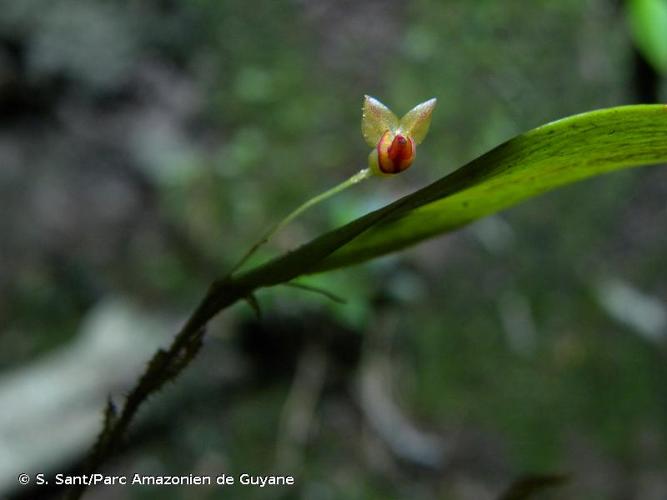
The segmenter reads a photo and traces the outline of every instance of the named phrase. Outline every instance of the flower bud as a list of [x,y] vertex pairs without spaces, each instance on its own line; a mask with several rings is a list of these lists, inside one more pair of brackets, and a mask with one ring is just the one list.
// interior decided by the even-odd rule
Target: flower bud
[[374,148],[369,155],[369,166],[374,174],[385,176],[399,173],[410,167],[414,160],[417,146],[427,134],[430,124],[432,112],[436,103],[436,99],[431,99],[416,106],[399,120],[393,112],[379,101],[369,96],[365,96],[362,117],[362,134],[367,143]]
[[378,142],[376,148],[372,151],[369,160],[370,166],[374,173],[381,175],[388,175],[400,173],[410,167],[415,157],[415,147],[414,140],[401,134],[396,134],[388,130],[382,136]]

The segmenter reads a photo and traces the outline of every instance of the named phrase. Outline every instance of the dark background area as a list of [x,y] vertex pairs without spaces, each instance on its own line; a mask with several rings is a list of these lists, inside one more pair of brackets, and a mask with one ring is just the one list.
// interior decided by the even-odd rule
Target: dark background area
[[[0,16],[0,497],[33,498],[57,493],[56,489],[17,487],[16,472],[65,472],[78,467],[101,424],[101,408],[108,393],[120,400],[158,344],[166,344],[213,279],[223,274],[267,227],[304,200],[334,185],[364,166],[368,152],[359,132],[362,95],[377,96],[400,115],[426,98],[438,97],[431,130],[412,169],[397,178],[369,181],[317,207],[279,234],[255,261],[273,256],[438,178],[520,132],[567,115],[615,105],[665,100],[667,87],[654,60],[633,42],[624,3],[607,0],[350,1],[344,0],[247,1],[237,0],[143,1],[23,0],[2,2]],[[234,488],[229,498],[397,498],[496,499],[514,479],[533,474],[567,473],[565,487],[539,498],[667,499],[667,262],[667,169],[652,167],[606,176],[562,189],[443,237],[380,260],[307,279],[347,299],[345,306],[300,290],[280,286],[257,294],[264,313],[258,320],[247,305],[237,305],[212,322],[203,351],[187,373],[156,396],[141,413],[123,451],[103,471],[108,474],[294,474],[298,486],[287,489]],[[95,488],[88,498],[218,498],[218,489]]]

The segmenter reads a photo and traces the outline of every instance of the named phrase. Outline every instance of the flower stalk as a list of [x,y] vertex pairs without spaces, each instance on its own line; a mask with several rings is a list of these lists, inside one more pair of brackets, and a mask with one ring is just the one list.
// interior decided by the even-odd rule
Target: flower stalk
[[303,203],[291,212],[284,218],[272,227],[250,248],[233,268],[229,275],[231,275],[238,271],[255,253],[260,247],[269,242],[272,237],[305,211],[311,207],[360,182],[368,178],[372,175],[370,168],[366,168],[361,170],[346,180],[330,189],[310,199]]
[[361,131],[366,142],[372,147],[368,160],[368,168],[363,169],[336,186],[304,202],[271,228],[255,243],[248,250],[231,270],[229,276],[234,274],[265,244],[276,234],[309,208],[358,183],[374,175],[384,177],[400,173],[408,169],[415,159],[416,145],[422,142],[430,126],[432,112],[436,103],[435,97],[414,107],[399,120],[393,112],[378,100],[366,94],[362,109]]

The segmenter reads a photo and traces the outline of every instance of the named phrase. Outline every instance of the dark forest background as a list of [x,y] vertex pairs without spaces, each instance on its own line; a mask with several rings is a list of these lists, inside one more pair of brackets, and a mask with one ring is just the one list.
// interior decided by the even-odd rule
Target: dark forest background
[[[607,0],[511,1],[186,0],[172,1],[3,0],[0,9],[0,494],[16,499],[58,494],[57,488],[18,488],[17,473],[76,471],[99,428],[104,398],[125,392],[157,346],[166,344],[210,283],[232,265],[265,228],[307,198],[343,180],[364,165],[368,152],[359,130],[362,95],[374,95],[400,114],[429,97],[439,98],[429,137],[420,148],[415,166],[401,177],[364,183],[312,211],[280,234],[262,253],[263,259],[290,248],[440,177],[514,135],[557,118],[602,107],[665,100],[667,90],[659,58],[628,19],[626,3]],[[261,319],[242,303],[212,322],[203,352],[191,368],[143,409],[123,450],[103,471],[109,474],[294,474],[298,485],[290,490],[234,488],[233,498],[379,499],[394,498],[496,499],[513,480],[531,474],[567,473],[568,483],[544,498],[664,500],[667,496],[667,232],[667,169],[656,167],[615,174],[564,188],[444,237],[356,268],[311,277],[308,282],[345,297],[346,306],[286,286],[260,292]],[[103,488],[91,491],[88,498],[219,498],[215,489]]]

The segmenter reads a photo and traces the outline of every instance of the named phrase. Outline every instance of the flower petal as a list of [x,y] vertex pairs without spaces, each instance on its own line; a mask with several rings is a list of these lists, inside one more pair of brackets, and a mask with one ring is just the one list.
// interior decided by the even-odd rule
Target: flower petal
[[365,94],[362,110],[362,134],[367,144],[372,147],[375,147],[382,136],[388,130],[395,130],[398,126],[399,120],[393,112],[378,100]]
[[436,97],[417,105],[402,117],[399,125],[400,131],[413,139],[416,144],[420,144],[428,132],[431,121],[432,112],[437,102]]

